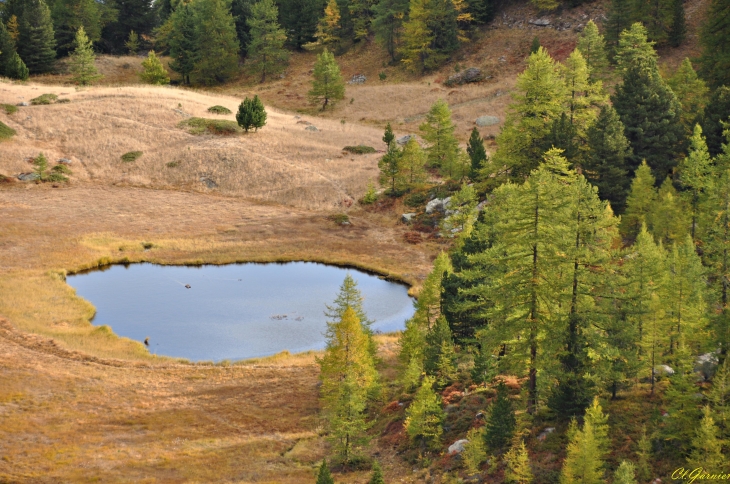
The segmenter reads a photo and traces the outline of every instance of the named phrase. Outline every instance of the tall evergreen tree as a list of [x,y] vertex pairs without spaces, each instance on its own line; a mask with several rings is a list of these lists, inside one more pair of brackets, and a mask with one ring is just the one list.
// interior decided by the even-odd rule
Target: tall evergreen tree
[[672,247],[667,261],[668,273],[665,298],[667,306],[667,316],[671,330],[670,352],[678,350],[680,344],[683,340],[689,348],[696,348],[700,345],[704,345],[707,338],[705,323],[705,314],[706,310],[705,301],[705,272],[691,236],[687,235],[685,240],[675,243]]
[[113,15],[113,21],[106,23],[102,30],[102,43],[104,50],[114,53],[122,53],[125,49],[125,43],[128,38],[129,34],[132,30],[136,32],[141,36],[150,35],[157,24],[157,13],[154,7],[154,3],[148,0],[114,0],[113,5],[117,15]]
[[594,82],[606,76],[608,64],[606,49],[606,44],[603,34],[602,36],[593,20],[589,20],[579,37],[577,48],[582,54],[590,70],[589,75],[590,80]]
[[697,242],[699,233],[703,233],[703,229],[699,227],[703,206],[706,202],[709,189],[711,184],[712,162],[705,139],[702,135],[702,130],[699,124],[694,126],[694,131],[690,141],[689,155],[681,161],[679,168],[679,178],[681,185],[685,188],[691,211],[691,221],[690,232],[693,240]]
[[326,459],[323,459],[322,463],[319,468],[318,471],[316,484],[335,484],[334,480],[332,477],[329,469],[326,462]]
[[484,145],[483,139],[477,128],[473,128],[467,144],[467,151],[471,162],[470,175],[469,175],[472,180],[476,180],[481,169],[487,161],[488,157]]
[[603,461],[600,456],[600,452],[592,424],[588,420],[584,422],[583,428],[579,430],[574,428],[571,432],[572,436],[567,448],[567,455],[564,462],[560,477],[560,484],[601,484],[604,482],[603,473]]
[[501,450],[505,448],[510,441],[515,430],[516,422],[514,410],[508,396],[507,388],[504,382],[500,382],[497,387],[497,394],[485,426],[484,441],[487,447],[492,450]]
[[727,441],[730,436],[730,359],[726,358],[721,366],[719,366],[713,378],[712,386],[708,396],[708,400],[711,405],[713,419],[718,426],[720,439]]
[[403,193],[407,186],[407,177],[404,172],[402,161],[402,153],[397,147],[395,143],[391,143],[385,155],[379,160],[378,165],[380,172],[380,182],[381,186],[386,187],[390,196],[396,197]]
[[452,175],[454,166],[458,155],[458,142],[454,134],[455,130],[455,126],[451,118],[451,112],[446,102],[442,99],[438,99],[432,106],[426,116],[425,122],[420,125],[419,129],[422,133],[423,139],[431,145],[426,150],[428,157],[429,166],[440,168],[444,174]]
[[606,24],[606,31],[605,36],[610,56],[613,59],[619,46],[619,41],[621,34],[624,30],[629,28],[633,20],[632,11],[632,4],[631,0],[611,0],[611,3]]
[[713,89],[723,86],[730,86],[730,30],[727,26],[730,22],[730,10],[728,0],[712,0],[706,15],[706,19],[701,29],[700,40],[703,49],[700,61],[702,75]]
[[315,34],[317,30],[317,25],[324,9],[326,3],[322,0],[281,0],[279,6],[279,13],[281,26],[286,31],[289,45],[294,48],[300,49],[306,44],[315,40]]
[[11,78],[25,80],[28,76],[27,68],[17,54],[15,46],[15,41],[6,28],[4,23],[0,20],[0,76],[5,76]]
[[493,20],[497,12],[497,1],[493,0],[468,0],[468,10],[471,14],[474,20],[479,23],[486,24]]
[[267,74],[271,76],[279,73],[285,68],[288,58],[288,54],[284,47],[286,36],[285,32],[281,29],[278,23],[278,10],[273,0],[260,0],[252,6],[252,16],[248,20],[251,40],[248,46],[248,60],[255,71],[261,74],[261,82],[265,82]]
[[71,56],[71,60],[69,65],[70,69],[73,74],[73,80],[81,85],[87,85],[102,77],[98,72],[95,66],[95,55],[93,51],[91,40],[86,36],[83,25],[78,30],[75,41],[75,48]]
[[190,84],[190,77],[195,69],[196,55],[196,23],[193,9],[190,4],[182,2],[174,11],[170,17],[170,21],[172,28],[167,42],[169,47],[169,52],[170,56],[173,60],[170,64],[170,68],[181,75],[185,84]]
[[344,98],[345,86],[339,67],[332,53],[325,49],[322,53],[317,55],[317,59],[314,67],[312,88],[307,95],[313,103],[322,102],[322,111],[329,105],[335,106],[336,102]]
[[406,410],[406,418],[404,426],[407,434],[412,442],[419,442],[422,450],[426,447],[435,448],[440,444],[441,437],[443,430],[442,424],[444,416],[441,406],[440,398],[433,390],[434,378],[426,376],[423,381],[415,396],[413,401]]
[[672,17],[671,24],[669,28],[668,37],[669,44],[673,47],[679,47],[684,41],[686,36],[687,30],[685,15],[684,2],[683,0],[672,0]]
[[50,11],[44,0],[28,0],[23,4],[22,13],[19,17],[19,38],[17,44],[17,52],[29,70],[31,74],[38,74],[50,72],[53,68],[56,57],[54,31]]
[[372,20],[371,0],[350,0],[348,7],[353,23],[354,40],[359,41],[367,38],[370,31],[370,24]]
[[587,133],[589,150],[583,165],[585,177],[598,188],[598,192],[601,199],[609,201],[614,211],[618,213],[623,213],[629,188],[629,180],[626,160],[631,152],[629,143],[624,134],[624,126],[614,108],[609,105],[604,105],[601,110],[595,123],[589,128]]
[[387,51],[393,62],[398,60],[397,55],[401,48],[401,44],[403,33],[403,25],[408,12],[409,4],[409,0],[380,0],[373,8],[374,13],[373,26],[377,40]]
[[505,457],[506,464],[505,477],[508,481],[518,484],[530,484],[533,480],[533,476],[530,464],[529,455],[523,440],[521,440],[519,445],[514,444],[506,454]]
[[649,226],[650,231],[656,239],[669,247],[676,242],[682,242],[689,233],[690,223],[684,201],[679,195],[674,187],[671,178],[667,177],[662,184],[658,192],[653,205],[651,206],[647,221]]
[[642,426],[641,436],[637,444],[637,475],[640,480],[645,482],[649,480],[652,475],[652,470],[650,460],[652,448],[652,444],[646,433],[646,427]]
[[725,129],[723,123],[730,123],[730,86],[722,86],[714,90],[705,108],[702,118],[701,124],[706,140],[709,152],[712,157],[716,156],[723,152],[722,145],[725,140],[723,133]]
[[[239,42],[239,47],[242,52],[247,52],[251,40],[250,29],[248,22],[252,15],[252,8],[256,0],[231,0],[230,11],[234,19],[237,38]],[[179,8],[185,3],[181,1],[177,8]],[[279,8],[280,12],[281,16],[281,8]]]
[[92,43],[100,40],[103,23],[101,10],[102,6],[94,0],[55,0],[50,4],[53,23],[56,39],[57,48],[59,55],[69,54],[76,46],[75,39],[78,28],[83,27],[86,34]]
[[[371,327],[373,322],[366,314],[363,307],[364,299],[361,292],[358,288],[357,283],[351,275],[347,273],[332,306],[326,305],[325,315],[328,319],[328,326],[327,335],[333,334],[334,326],[343,316],[347,308],[353,309],[358,319],[363,326],[363,330],[368,337],[369,341],[369,349],[372,357],[376,359],[377,349],[377,344],[373,338],[373,331]],[[256,95],[254,99],[259,99]]]
[[229,10],[227,0],[206,0],[205,2],[192,2],[195,21],[196,54],[194,66],[191,76],[195,82],[206,85],[210,85],[223,82],[231,78],[238,72],[239,46],[234,20]]
[[688,467],[692,469],[698,468],[702,468],[707,472],[714,474],[721,472],[726,472],[728,469],[727,457],[722,453],[723,441],[717,437],[718,430],[713,419],[709,406],[705,406],[702,411],[703,417],[696,431],[695,437],[692,441],[692,451],[689,458]]
[[341,16],[340,9],[336,0],[329,0],[324,11],[324,15],[320,18],[315,35],[319,43],[323,45],[331,45],[338,50],[342,37]]
[[662,429],[662,436],[665,441],[670,444],[666,450],[669,453],[673,453],[677,456],[686,455],[690,449],[692,439],[697,423],[700,419],[700,411],[696,395],[698,389],[696,383],[696,376],[693,370],[693,360],[684,344],[680,342],[680,350],[676,351],[674,357],[674,374],[669,376],[669,385],[665,393],[667,404],[667,413],[666,422]]
[[685,137],[691,137],[695,124],[700,120],[708,100],[708,90],[703,80],[699,79],[688,58],[686,57],[673,76],[666,81],[679,100],[681,107],[681,111],[680,118],[684,128]]
[[426,154],[415,139],[411,138],[406,144],[401,152],[399,161],[401,172],[404,178],[408,188],[412,188],[417,185],[426,181],[427,175],[425,168],[427,158]]
[[621,221],[621,233],[624,238],[634,239],[641,230],[642,224],[648,224],[650,214],[655,202],[656,196],[656,192],[654,188],[655,183],[655,179],[647,163],[643,163],[636,172],[636,175],[631,184],[631,190],[627,199],[626,209]]
[[458,47],[458,13],[452,0],[410,0],[408,19],[404,24],[402,58],[402,62],[411,70],[418,73],[434,69],[443,63]]
[[635,466],[629,461],[623,460],[614,474],[613,484],[637,484],[635,473]]
[[381,466],[376,459],[372,466],[372,474],[368,484],[385,484],[385,482]]
[[386,145],[386,147],[390,147],[391,143],[395,141],[395,136],[392,130],[390,123],[387,123],[386,126],[382,140]]

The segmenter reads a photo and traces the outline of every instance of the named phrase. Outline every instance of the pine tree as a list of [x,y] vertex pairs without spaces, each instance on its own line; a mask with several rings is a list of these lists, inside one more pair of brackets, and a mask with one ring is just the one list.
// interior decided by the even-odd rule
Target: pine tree
[[632,146],[633,154],[629,159],[629,170],[634,171],[644,159],[662,180],[676,164],[676,156],[682,140],[683,129],[680,120],[681,108],[676,97],[660,76],[652,44],[646,40],[646,31],[642,25],[637,23],[621,35],[620,48],[617,56],[618,64],[623,76],[623,82],[612,97],[613,104],[625,127],[625,134]]
[[613,483],[616,484],[637,484],[635,473],[635,466],[631,462],[627,461],[622,461],[615,473]]
[[589,20],[579,37],[577,48],[582,54],[589,68],[589,79],[593,82],[606,76],[608,65],[606,50],[606,44],[603,34],[602,36],[593,20]]
[[610,56],[613,59],[619,46],[619,40],[622,32],[630,27],[632,22],[632,0],[612,0],[608,15],[608,19],[606,22],[606,32],[605,36]]
[[44,0],[28,0],[23,4],[22,13],[19,19],[19,38],[17,44],[17,52],[29,70],[30,74],[40,74],[50,72],[53,68],[56,57],[54,31],[50,11]]
[[719,435],[722,440],[727,441],[730,436],[730,359],[725,358],[723,364],[719,366],[713,378],[712,386],[708,395],[708,400],[711,405],[713,418],[719,429]]
[[683,241],[689,233],[690,225],[690,221],[687,216],[687,211],[683,200],[679,195],[673,185],[671,178],[667,177],[660,187],[653,205],[651,206],[647,221],[651,232],[657,240],[670,247],[673,243]]
[[603,461],[600,455],[599,445],[595,435],[593,427],[590,421],[586,420],[582,429],[574,431],[573,435],[567,448],[567,455],[565,459],[560,477],[560,484],[601,484],[604,482],[603,475]]
[[[127,48],[130,55],[137,55],[140,46],[139,43],[139,36],[133,29],[129,34],[128,39],[125,43],[125,47]],[[187,10],[186,4],[182,4],[179,8],[183,10]]]
[[672,19],[668,35],[669,44],[673,47],[679,47],[684,41],[686,36],[687,30],[686,24],[684,4],[683,0],[672,0]]
[[408,188],[412,188],[417,185],[426,181],[427,175],[425,168],[427,158],[426,154],[415,139],[411,138],[406,144],[400,154],[400,158],[399,162],[401,173],[404,178]]
[[240,47],[233,17],[230,12],[226,0],[208,0],[204,2],[195,2],[191,3],[195,20],[195,26],[196,52],[194,66],[191,76],[194,82],[206,85],[210,85],[224,82],[234,76],[238,71],[238,61]]
[[320,44],[325,45],[333,45],[336,50],[338,48],[341,40],[341,18],[339,6],[336,0],[329,0],[325,8],[323,17],[319,21],[315,36]]
[[552,122],[561,116],[567,96],[565,84],[560,75],[559,65],[551,58],[545,49],[542,48],[536,53],[529,56],[527,69],[517,77],[517,93],[513,94],[513,101],[510,105],[505,125],[497,139],[498,149],[493,157],[493,163],[499,166],[507,166],[511,171],[511,177],[516,180],[524,179],[530,172],[538,166],[545,149],[544,142],[549,134]]
[[380,170],[380,182],[381,186],[387,187],[390,196],[395,197],[400,196],[407,186],[407,177],[404,171],[402,163],[402,153],[397,147],[395,143],[391,143],[387,152],[378,162],[378,166]]
[[12,79],[27,80],[29,76],[29,70],[24,63],[16,51],[15,53],[14,51],[13,56],[5,67],[5,75]]
[[360,41],[368,37],[370,30],[370,24],[372,19],[371,2],[368,0],[350,0],[348,8],[352,19],[353,25],[354,41]]
[[711,410],[709,406],[705,406],[702,411],[703,417],[696,431],[696,435],[692,442],[692,451],[689,458],[688,464],[689,469],[702,468],[707,472],[714,474],[727,470],[728,466],[726,456],[722,453],[723,442],[717,436],[718,430],[713,419]]
[[497,388],[497,394],[486,422],[484,436],[485,445],[492,450],[499,450],[504,449],[511,439],[515,429],[516,423],[515,415],[508,395],[507,388],[501,380]]
[[714,157],[723,152],[722,145],[725,141],[723,133],[725,129],[723,123],[730,121],[730,86],[722,86],[714,90],[706,106],[702,117],[701,124],[707,143],[710,155]]
[[467,152],[470,158],[471,164],[469,177],[473,180],[477,180],[479,172],[488,159],[488,157],[484,145],[483,139],[476,126],[472,131],[467,146]]
[[398,60],[397,55],[401,47],[401,41],[403,32],[403,26],[408,10],[409,4],[408,0],[380,0],[373,8],[374,13],[373,26],[375,33],[376,39],[387,51],[393,62]]
[[[425,337],[424,358],[424,369],[426,374],[437,378],[436,384],[441,388],[445,387],[442,381],[438,381],[439,373],[439,365],[446,365],[443,369],[451,372],[447,377],[453,377],[454,370],[453,366],[453,341],[450,329],[447,320],[441,315],[427,332]],[[441,359],[445,351],[448,358],[452,358],[451,361]]]
[[700,419],[700,410],[695,396],[698,389],[695,382],[696,378],[692,367],[693,359],[684,345],[680,343],[680,349],[676,351],[674,356],[675,362],[674,367],[675,373],[669,376],[669,386],[665,393],[667,404],[667,416],[665,425],[662,431],[664,439],[672,445],[673,449],[680,455],[685,455],[690,447],[697,423]]
[[481,465],[487,458],[487,454],[483,436],[484,432],[484,427],[479,427],[477,428],[473,428],[468,431],[466,438],[468,441],[464,446],[464,450],[461,454],[468,475],[472,475],[479,474]]
[[497,11],[497,2],[494,0],[468,0],[468,10],[471,14],[473,18],[477,23],[488,24],[494,19]]
[[327,466],[326,459],[323,459],[322,463],[320,466],[318,471],[316,484],[335,484],[328,467]]
[[368,338],[354,310],[348,307],[340,320],[328,331],[327,344],[324,356],[318,360],[320,366],[321,394],[323,413],[328,425],[332,442],[339,457],[346,466],[350,463],[359,445],[366,440],[365,432],[368,427],[364,412],[368,393],[375,384],[377,375],[369,348]]
[[5,76],[11,78],[25,80],[28,76],[27,69],[18,56],[15,47],[15,41],[6,28],[4,23],[0,20],[0,76]]
[[170,80],[168,75],[163,65],[152,49],[148,54],[148,56],[142,64],[144,71],[139,75],[142,81],[149,84],[159,85],[168,84]]
[[530,54],[538,53],[537,52],[541,46],[538,36],[534,36],[532,42],[530,49]]
[[266,112],[263,105],[256,94],[253,99],[246,98],[240,103],[236,118],[237,122],[247,133],[251,129],[257,130],[266,124]]
[[314,67],[313,80],[313,85],[308,94],[312,103],[322,102],[322,110],[325,110],[328,105],[334,106],[337,101],[344,98],[345,86],[339,67],[332,53],[325,49],[321,54],[317,55],[317,60]]
[[387,123],[382,140],[386,145],[388,147],[390,147],[391,143],[395,141],[395,136],[392,130],[390,123]]
[[530,464],[529,456],[523,440],[521,440],[519,445],[515,444],[510,449],[505,455],[506,468],[505,471],[505,478],[508,482],[512,482],[518,484],[530,484],[533,480],[533,476]]
[[[292,48],[300,49],[306,44],[315,41],[315,34],[317,30],[317,26],[325,6],[324,0],[283,0],[278,3],[279,9],[280,22],[288,37],[288,43]],[[247,45],[242,39],[241,41],[243,46]]]
[[441,168],[442,172],[451,177],[458,152],[458,142],[454,134],[455,130],[455,126],[451,118],[451,112],[445,100],[439,98],[431,107],[426,116],[425,122],[420,125],[419,129],[422,133],[423,139],[431,145],[426,150],[428,157],[429,166]]
[[94,0],[56,0],[49,4],[55,35],[58,54],[62,56],[72,53],[76,46],[76,35],[79,28],[83,27],[88,39],[93,43],[99,41],[101,37],[101,30],[105,22],[103,18],[100,4]]
[[704,224],[700,225],[704,220],[705,207],[712,182],[712,162],[700,125],[696,125],[690,143],[689,155],[681,161],[679,168],[679,180],[685,189],[691,211],[691,220],[690,233],[694,241],[698,243],[699,235],[704,233]]
[[730,87],[730,30],[726,27],[730,21],[730,11],[727,0],[711,0],[700,35],[700,40],[702,47],[702,54],[700,60],[702,77],[707,80],[711,88],[719,88],[724,85]]
[[[102,16],[108,17],[111,21],[105,25],[102,31],[102,41],[108,51],[121,54],[125,49],[125,43],[132,29],[143,37],[152,33],[158,22],[158,13],[154,2],[147,0],[114,0],[113,4],[109,2],[114,7],[102,11]],[[102,6],[107,2],[99,2]]]
[[412,442],[419,442],[422,450],[424,447],[435,448],[440,444],[441,436],[443,432],[442,424],[444,416],[441,406],[440,398],[433,390],[434,379],[431,377],[425,377],[412,402],[406,410],[406,418],[404,426],[407,434]]
[[655,179],[648,165],[644,162],[636,171],[636,175],[631,184],[631,190],[627,198],[626,209],[622,218],[620,227],[622,236],[629,239],[633,239],[637,236],[641,229],[642,225],[647,223],[657,195],[654,187],[655,183]]
[[587,134],[589,151],[583,165],[585,177],[598,188],[598,192],[601,199],[609,201],[614,211],[621,214],[624,210],[630,184],[627,170],[626,159],[631,153],[629,143],[624,134],[624,127],[618,115],[611,105],[604,105],[601,110],[596,121],[588,130]]
[[385,484],[384,475],[383,477],[382,469],[376,459],[372,466],[372,474],[368,484]]
[[92,43],[86,35],[83,26],[79,28],[76,36],[75,45],[76,45],[69,64],[70,69],[73,74],[73,80],[79,84],[84,86],[89,84],[102,77],[98,72],[95,66],[95,55],[92,47]]
[[695,124],[700,120],[708,100],[708,90],[703,80],[699,79],[688,58],[686,57],[673,76],[668,79],[667,83],[679,100],[681,107],[680,119],[684,128],[685,136],[689,138],[692,134]]
[[277,20],[278,16],[278,9],[273,0],[260,0],[252,6],[252,16],[247,20],[250,30],[250,42],[247,49],[250,64],[255,71],[261,74],[261,83],[265,82],[267,74],[272,75],[278,74],[285,68],[289,53],[283,48],[286,40],[286,34],[280,27]]
[[189,3],[182,3],[173,11],[169,21],[172,25],[172,29],[168,41],[170,57],[174,60],[170,63],[170,68],[181,75],[185,84],[190,84],[190,76],[194,72],[197,53],[196,52],[196,22],[193,9]]

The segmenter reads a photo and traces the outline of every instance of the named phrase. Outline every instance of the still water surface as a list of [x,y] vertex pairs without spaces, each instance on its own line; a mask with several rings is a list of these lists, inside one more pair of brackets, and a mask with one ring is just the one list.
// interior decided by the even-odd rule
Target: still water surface
[[155,354],[187,358],[193,361],[253,358],[274,354],[284,350],[298,352],[323,348],[326,319],[324,315],[325,304],[332,304],[347,273],[356,280],[363,295],[366,314],[374,321],[373,330],[387,332],[402,330],[405,322],[413,313],[413,300],[407,295],[407,287],[360,271],[307,262],[294,262],[282,264],[234,264],[222,266],[164,266],[145,263],[125,266],[119,265],[69,276],[66,281],[76,290],[78,295],[90,301],[98,309],[92,324],[110,326],[118,335],[141,341],[148,337],[150,351]]

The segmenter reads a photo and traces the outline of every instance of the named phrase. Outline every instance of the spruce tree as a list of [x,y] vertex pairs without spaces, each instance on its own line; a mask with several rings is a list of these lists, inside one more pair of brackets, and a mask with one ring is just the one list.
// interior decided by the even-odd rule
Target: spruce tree
[[333,325],[327,336],[327,344],[324,356],[317,360],[320,366],[321,394],[323,413],[329,427],[330,437],[338,456],[346,467],[351,462],[358,448],[366,439],[365,431],[368,427],[365,415],[366,402],[368,393],[376,383],[377,375],[369,348],[368,338],[354,310],[348,307],[344,312],[340,321]]
[[374,16],[372,25],[375,33],[376,41],[385,48],[393,62],[398,60],[397,55],[401,47],[403,24],[408,12],[409,4],[409,0],[380,0],[373,8]]
[[492,158],[495,165],[508,167],[511,171],[511,177],[516,180],[522,180],[534,169],[538,166],[545,150],[545,140],[549,134],[552,122],[561,116],[567,96],[565,84],[560,74],[559,65],[552,59],[543,47],[536,53],[529,56],[527,69],[517,77],[517,92],[512,95],[513,99],[503,128],[497,139],[498,149]]
[[99,41],[101,36],[101,30],[105,22],[103,18],[101,4],[93,0],[56,0],[50,5],[56,40],[58,55],[63,56],[69,54],[76,48],[76,35],[79,28],[83,27],[88,39],[93,43]]
[[17,44],[17,52],[29,70],[30,74],[40,74],[49,72],[53,69],[56,56],[54,30],[49,8],[43,0],[28,0],[23,4],[21,16],[19,18],[19,38]]
[[541,46],[538,36],[534,36],[532,42],[530,49],[530,54],[533,54],[537,52]]
[[395,143],[391,143],[385,155],[379,160],[378,165],[380,172],[380,185],[387,188],[390,196],[396,197],[403,193],[407,186],[407,177],[405,173],[401,162],[402,158],[402,153],[397,147]]
[[428,162],[430,166],[440,168],[443,174],[452,176],[454,167],[458,153],[458,142],[455,136],[455,126],[451,118],[451,112],[447,103],[442,99],[438,99],[431,107],[426,116],[425,122],[420,125],[419,129],[422,133],[423,139],[431,145],[426,150],[428,157]]
[[632,4],[631,0],[612,0],[608,14],[608,19],[605,24],[606,30],[605,36],[610,57],[614,57],[618,48],[621,34],[624,30],[629,28],[632,22]]
[[412,188],[421,183],[425,182],[427,178],[427,174],[425,168],[427,158],[426,154],[415,138],[411,138],[406,144],[400,154],[400,161],[399,159],[400,171],[408,188]]
[[487,161],[488,157],[484,145],[483,139],[476,126],[472,131],[467,144],[467,152],[470,158],[471,164],[469,177],[474,181],[478,178],[480,170]]
[[583,164],[584,174],[598,189],[598,193],[601,199],[609,201],[615,213],[623,213],[630,184],[626,163],[626,159],[631,153],[629,143],[624,134],[624,127],[618,115],[612,106],[604,105],[601,110],[596,121],[588,130],[587,134],[589,151]]
[[15,41],[8,30],[6,28],[4,23],[0,20],[0,76],[5,76],[14,79],[24,80],[28,78],[28,69],[17,54],[15,46]]
[[505,455],[506,468],[505,471],[505,480],[518,484],[530,484],[533,480],[533,476],[530,464],[529,455],[523,440],[521,440],[519,445],[514,444]]
[[319,468],[317,476],[316,484],[335,484],[328,467],[325,459],[323,459],[322,463]]
[[[122,53],[125,49],[125,43],[131,31],[135,31],[138,35],[143,36],[152,34],[158,20],[157,13],[154,2],[147,0],[116,0],[112,3],[116,15],[112,15],[111,11],[104,12],[104,15],[111,16],[111,21],[105,25],[102,31],[102,42],[106,49],[114,53]],[[100,2],[101,5],[107,2]]]
[[589,79],[594,82],[606,76],[608,65],[606,50],[606,44],[603,34],[602,36],[593,20],[589,20],[579,37],[577,48],[582,54],[589,68]]
[[[287,34],[288,38],[288,45],[297,49],[301,49],[304,45],[314,41],[318,23],[326,3],[322,0],[283,0],[279,2],[279,13],[281,26]],[[243,47],[247,46],[247,42],[241,41]]]
[[690,225],[690,221],[687,216],[688,212],[683,199],[679,195],[674,186],[670,177],[667,177],[662,184],[658,192],[653,205],[651,206],[647,221],[651,232],[657,240],[669,247],[676,242],[682,242],[689,233]]
[[405,430],[411,441],[420,443],[420,448],[436,448],[440,443],[443,431],[442,424],[444,418],[444,414],[441,405],[441,399],[433,390],[434,379],[429,376],[425,377],[412,402],[406,410]]
[[621,35],[620,47],[617,57],[623,77],[623,83],[617,87],[611,100],[625,127],[625,134],[632,147],[633,155],[629,157],[629,169],[632,173],[636,169],[644,159],[660,179],[664,178],[676,164],[676,156],[682,141],[683,130],[680,120],[681,107],[676,97],[660,76],[657,65],[656,56],[651,43],[646,40],[646,31],[642,25],[637,23]]
[[651,211],[655,204],[656,192],[654,187],[655,183],[655,179],[649,166],[645,162],[636,170],[636,174],[631,184],[631,189],[627,199],[625,212],[622,218],[620,227],[622,236],[632,240],[637,236],[641,229],[642,224],[648,224]]
[[163,65],[152,49],[148,54],[148,57],[142,62],[143,72],[139,75],[142,81],[149,84],[159,85],[168,84],[170,80],[168,75]]
[[331,45],[338,50],[341,40],[341,18],[339,6],[336,0],[329,0],[324,10],[324,14],[319,21],[315,36],[320,44],[325,45]]
[[196,55],[193,69],[191,76],[194,82],[206,85],[211,85],[224,82],[234,76],[238,71],[238,63],[240,47],[233,17],[230,12],[226,0],[209,0],[202,2],[191,2],[195,20]]
[[695,125],[693,134],[690,140],[690,147],[688,156],[681,161],[679,168],[679,179],[681,184],[685,189],[691,211],[691,220],[690,233],[694,241],[698,241],[698,235],[703,232],[703,227],[699,227],[701,216],[703,212],[702,207],[706,202],[711,182],[712,162],[700,125]]
[[702,77],[707,80],[710,86],[714,89],[724,86],[730,87],[730,31],[727,27],[730,22],[730,8],[728,8],[728,0],[711,0],[700,35],[700,40],[702,47],[702,54],[700,60]]
[[334,106],[336,102],[344,98],[345,88],[345,84],[341,74],[340,69],[332,53],[325,49],[321,54],[317,55],[317,60],[314,67],[312,88],[309,92],[308,95],[312,103],[322,102],[322,110],[325,110],[328,105]]
[[247,49],[249,63],[255,72],[261,73],[261,83],[265,82],[267,74],[271,76],[280,73],[286,66],[288,54],[284,47],[286,39],[286,34],[280,27],[277,20],[278,16],[278,10],[273,0],[260,0],[252,6],[252,15],[248,20],[250,31],[250,42]]
[[263,105],[256,94],[253,99],[245,98],[239,106],[236,116],[237,123],[247,132],[252,129],[257,130],[266,124],[266,112]]
[[681,107],[680,119],[684,128],[685,137],[691,137],[695,124],[700,120],[708,100],[708,90],[703,80],[699,78],[693,68],[691,63],[688,58],[685,58],[681,65],[673,75],[666,81],[679,100]]
[[170,68],[182,76],[184,84],[190,84],[190,77],[195,68],[196,56],[196,22],[193,9],[189,3],[182,3],[173,11],[169,21],[171,23],[172,29],[168,39],[169,53],[172,60],[170,64]]
[[684,2],[683,0],[672,0],[672,19],[668,34],[668,38],[669,44],[673,47],[679,47],[685,40],[687,31],[685,15]]
[[395,141],[395,136],[392,130],[390,123],[387,123],[386,126],[382,140],[386,145],[386,147],[390,147],[391,143]]
[[70,69],[73,74],[73,80],[77,83],[84,86],[90,84],[102,77],[98,72],[95,66],[95,55],[92,47],[92,43],[86,35],[83,26],[79,28],[76,35],[74,52],[72,53],[69,65]]
[[635,466],[629,461],[623,460],[614,474],[613,484],[638,484],[636,480],[635,473]]
[[368,484],[385,484],[385,482],[381,466],[376,459],[372,466],[372,474]]
[[505,448],[510,441],[515,430],[516,422],[514,410],[509,399],[507,388],[501,380],[497,387],[497,394],[485,425],[484,441],[486,446],[491,450],[501,450]]
[[723,152],[722,144],[726,141],[723,133],[725,129],[723,123],[730,123],[730,86],[721,86],[712,93],[703,113],[701,123],[708,147],[710,155],[714,157]]

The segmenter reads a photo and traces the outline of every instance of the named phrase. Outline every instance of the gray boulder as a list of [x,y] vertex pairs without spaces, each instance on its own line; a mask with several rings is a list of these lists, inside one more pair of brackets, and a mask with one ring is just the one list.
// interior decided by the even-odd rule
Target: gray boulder
[[718,356],[716,352],[709,352],[701,355],[697,357],[694,367],[694,371],[701,374],[704,380],[709,380],[714,374],[718,365]]
[[15,176],[21,181],[35,181],[39,179],[39,175],[36,173],[22,173]]
[[500,120],[497,116],[483,115],[476,118],[475,122],[477,126],[482,127],[490,126],[498,124]]
[[545,429],[538,435],[537,440],[542,441],[544,441],[549,435],[555,431],[555,427],[549,427]]
[[411,139],[415,137],[415,135],[411,135],[409,134],[396,139],[396,143],[399,145],[403,146],[407,144]]
[[416,213],[406,213],[401,215],[401,222],[405,224],[409,224],[411,223],[413,218],[415,217]]
[[661,365],[657,365],[654,369],[654,374],[657,376],[672,376],[675,372],[670,366],[663,364]]
[[451,445],[449,446],[448,450],[448,454],[451,455],[458,454],[462,453],[465,449],[465,444],[469,443],[469,439],[460,439],[455,442]]
[[19,105],[17,106],[26,107],[24,106],[28,106],[31,105],[27,102],[22,102],[17,104]]
[[350,81],[347,82],[350,84],[362,84],[366,82],[366,76],[361,74],[357,74],[352,77]]
[[457,74],[450,76],[448,80],[446,81],[446,85],[450,85],[470,83],[477,82],[484,80],[484,76],[481,69],[475,67],[471,67]]
[[318,132],[319,131],[317,127],[313,125],[310,125],[306,126],[305,130],[314,132]]
[[61,158],[57,160],[57,163],[61,164],[68,165],[72,164],[72,160],[71,160],[67,158]]
[[451,197],[446,197],[448,198],[442,199],[436,198],[430,201],[426,206],[426,213],[429,214],[433,213],[435,211],[446,212],[448,204],[449,204]]
[[550,25],[550,20],[544,18],[542,19],[537,19],[529,20],[528,24],[544,27]]
[[205,176],[204,176],[200,178],[201,182],[206,185],[207,188],[212,189],[217,188],[218,184],[213,180]]

